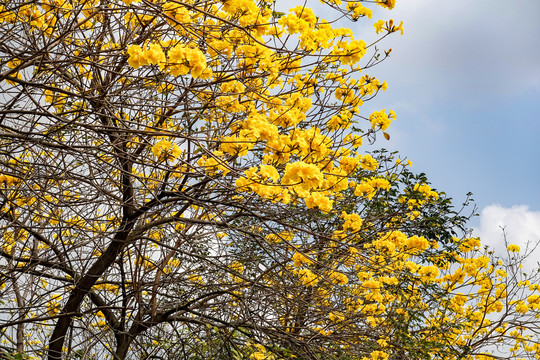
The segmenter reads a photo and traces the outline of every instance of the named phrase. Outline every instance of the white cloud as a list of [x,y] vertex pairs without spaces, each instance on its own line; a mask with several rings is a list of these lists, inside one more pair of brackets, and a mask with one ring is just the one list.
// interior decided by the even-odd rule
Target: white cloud
[[[523,251],[528,243],[533,245],[540,241],[540,211],[531,211],[527,205],[518,205],[507,208],[497,204],[493,204],[483,208],[480,214],[480,226],[474,229],[473,235],[480,236],[483,244],[488,245],[499,253],[503,252],[505,247],[504,236],[505,234],[508,244],[515,244],[520,246]],[[536,252],[529,260],[538,261],[538,253],[540,249],[537,248]]]

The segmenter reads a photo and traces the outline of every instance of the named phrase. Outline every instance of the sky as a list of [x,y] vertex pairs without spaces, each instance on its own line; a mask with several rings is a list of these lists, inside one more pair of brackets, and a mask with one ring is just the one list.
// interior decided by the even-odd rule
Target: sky
[[472,192],[480,214],[469,223],[483,242],[497,248],[504,245],[502,228],[504,227],[508,242],[524,245],[527,241],[540,241],[540,47],[538,43],[540,36],[540,0],[495,1],[491,0],[398,0],[394,10],[388,11],[376,5],[373,19],[361,19],[351,26],[356,37],[367,42],[375,36],[372,24],[380,19],[404,22],[405,35],[394,34],[377,45],[382,49],[393,48],[391,57],[365,73],[387,81],[389,89],[365,105],[366,110],[393,109],[399,115],[388,130],[391,140],[378,139],[376,146],[398,151],[413,161],[413,171],[426,173],[435,188],[448,194],[458,206],[464,201],[468,192]]

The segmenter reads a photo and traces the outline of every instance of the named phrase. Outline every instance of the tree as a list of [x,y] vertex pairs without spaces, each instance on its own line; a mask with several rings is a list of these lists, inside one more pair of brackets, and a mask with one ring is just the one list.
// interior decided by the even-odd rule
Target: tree
[[[513,330],[535,328],[520,315],[507,325],[501,320],[517,314],[536,314],[536,298],[520,303],[522,287],[512,278],[512,291],[501,292],[488,258],[466,255],[476,240],[457,238],[466,218],[453,210],[447,197],[431,189],[424,175],[415,176],[395,154],[359,152],[363,138],[373,142],[396,118],[395,112],[383,110],[362,117],[361,105],[386,87],[386,83],[361,73],[387,58],[391,51],[379,51],[374,44],[391,33],[403,31],[392,20],[375,22],[375,31],[382,34],[370,45],[355,39],[351,30],[317,16],[310,8],[299,6],[285,13],[272,2],[243,0],[211,1],[84,1],[48,0],[42,2],[2,1],[0,9],[1,62],[0,159],[2,245],[0,249],[3,303],[1,333],[5,356],[62,358],[309,359],[380,359],[461,358],[481,352],[483,346]],[[354,20],[371,17],[371,11],[360,2],[333,1],[324,4],[338,15]],[[483,315],[499,309],[499,301],[507,307],[495,327]],[[536,352],[528,340],[513,334],[526,353]],[[392,9],[394,1],[375,1],[377,5]],[[458,286],[469,290],[469,295],[454,295]],[[469,311],[457,306],[471,302]]]

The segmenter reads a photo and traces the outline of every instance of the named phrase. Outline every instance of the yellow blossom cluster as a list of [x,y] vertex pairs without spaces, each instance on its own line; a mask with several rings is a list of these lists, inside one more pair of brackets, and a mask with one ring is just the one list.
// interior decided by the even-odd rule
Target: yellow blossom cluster
[[396,115],[394,111],[390,110],[389,114],[387,115],[384,109],[383,110],[372,113],[369,117],[369,119],[371,123],[372,129],[375,130],[380,129],[384,131],[385,130],[390,126],[391,121],[396,119]]
[[297,272],[299,277],[301,281],[304,286],[316,286],[319,281],[319,277],[310,270],[308,269],[299,269]]
[[508,251],[511,252],[518,252],[520,251],[520,247],[519,246],[514,244],[510,244],[507,248]]
[[438,194],[437,192],[433,191],[429,185],[417,183],[414,187],[413,190],[419,192],[424,195],[425,198],[430,198],[437,199],[439,195]]
[[171,73],[174,76],[185,75],[189,73],[195,78],[201,77],[202,78],[210,78],[212,71],[207,65],[207,61],[205,56],[201,50],[197,48],[188,47],[182,44],[177,44],[168,51],[168,62],[167,71]]
[[341,41],[337,43],[334,47],[331,53],[332,56],[337,56],[342,63],[348,65],[353,65],[359,62],[366,52],[366,45],[364,41],[360,40],[353,40],[351,41]]
[[281,18],[278,23],[282,26],[286,27],[289,34],[304,33],[312,30],[317,22],[317,18],[314,13],[312,9],[301,6],[298,6],[290,10],[293,12]]
[[379,166],[378,162],[370,155],[368,154],[361,157],[360,164],[361,168],[365,169],[366,170],[377,170]]
[[313,261],[303,254],[298,252],[295,252],[295,253],[292,257],[293,262],[295,267],[300,267],[304,264],[311,264],[314,262]]
[[267,25],[269,18],[271,12],[267,8],[258,6],[254,1],[248,0],[232,0],[224,2],[223,11],[229,15],[231,19],[236,20],[242,26],[253,26],[257,35],[261,35],[269,29]]
[[129,56],[129,65],[136,69],[142,66],[149,65],[158,65],[160,70],[165,70],[174,76],[180,76],[190,73],[193,78],[207,78],[211,76],[211,69],[208,67],[206,57],[199,49],[187,46],[183,44],[178,44],[167,50],[167,57],[161,44],[154,43],[149,45],[147,49],[143,49],[138,45],[131,45],[126,52]]
[[377,4],[384,7],[389,9],[393,9],[395,7],[396,1],[397,0],[376,0]]
[[153,154],[157,157],[159,161],[174,160],[178,158],[182,153],[179,147],[176,143],[172,143],[166,139],[162,139],[157,142],[152,146],[151,150]]
[[345,220],[344,224],[343,225],[343,230],[346,231],[356,232],[360,231],[361,227],[362,227],[363,221],[359,215],[355,213],[351,214],[346,214],[348,213],[344,212],[343,211],[342,216]]
[[371,19],[372,17],[372,10],[363,6],[361,3],[357,2],[348,2],[347,5],[347,10],[349,10],[352,18],[356,20],[361,17],[365,16]]
[[381,178],[367,178],[362,180],[359,184],[356,185],[354,193],[356,196],[360,196],[365,197],[370,200],[374,197],[379,189],[389,190],[391,185],[387,179]]
[[344,274],[340,272],[336,271],[331,271],[326,274],[326,275],[330,280],[332,283],[343,286],[344,284],[345,286],[348,282],[348,277]]
[[22,180],[18,178],[9,175],[1,174],[0,175],[0,185],[5,185],[3,186],[9,187],[15,185],[16,185],[22,182]]
[[166,58],[162,48],[159,44],[150,44],[148,49],[143,49],[138,45],[132,45],[128,48],[127,53],[129,56],[129,65],[136,69],[141,66],[153,64],[154,65],[158,65],[161,70],[165,67]]
[[429,246],[428,240],[423,237],[413,236],[409,238],[408,238],[406,242],[407,249],[411,251],[422,251],[426,250]]
[[52,294],[49,301],[47,302],[46,306],[47,310],[47,314],[50,316],[54,316],[58,314],[60,312],[61,306],[60,302],[61,298],[61,294]]
[[402,23],[401,21],[399,26],[394,26],[394,22],[391,18],[389,21],[380,20],[374,24],[377,33],[382,32],[380,31],[385,30],[389,33],[400,31],[402,36],[404,32],[403,27],[403,21]]
[[167,18],[167,22],[178,30],[182,31],[182,26],[191,24],[196,13],[190,13],[187,7],[181,4],[174,2],[166,2],[162,4],[163,13]]

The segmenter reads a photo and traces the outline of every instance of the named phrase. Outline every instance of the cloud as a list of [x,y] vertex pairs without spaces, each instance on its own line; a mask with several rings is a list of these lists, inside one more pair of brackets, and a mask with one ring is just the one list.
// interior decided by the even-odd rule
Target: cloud
[[[487,245],[494,249],[497,253],[501,253],[505,251],[505,235],[508,244],[515,244],[520,246],[523,251],[528,243],[533,245],[540,241],[540,211],[531,211],[527,205],[518,205],[507,208],[497,204],[493,204],[483,208],[480,214],[480,224],[478,228],[475,228],[473,234],[480,237],[483,244]],[[537,261],[538,256],[535,256],[532,260]],[[538,253],[540,249],[535,252]]]

